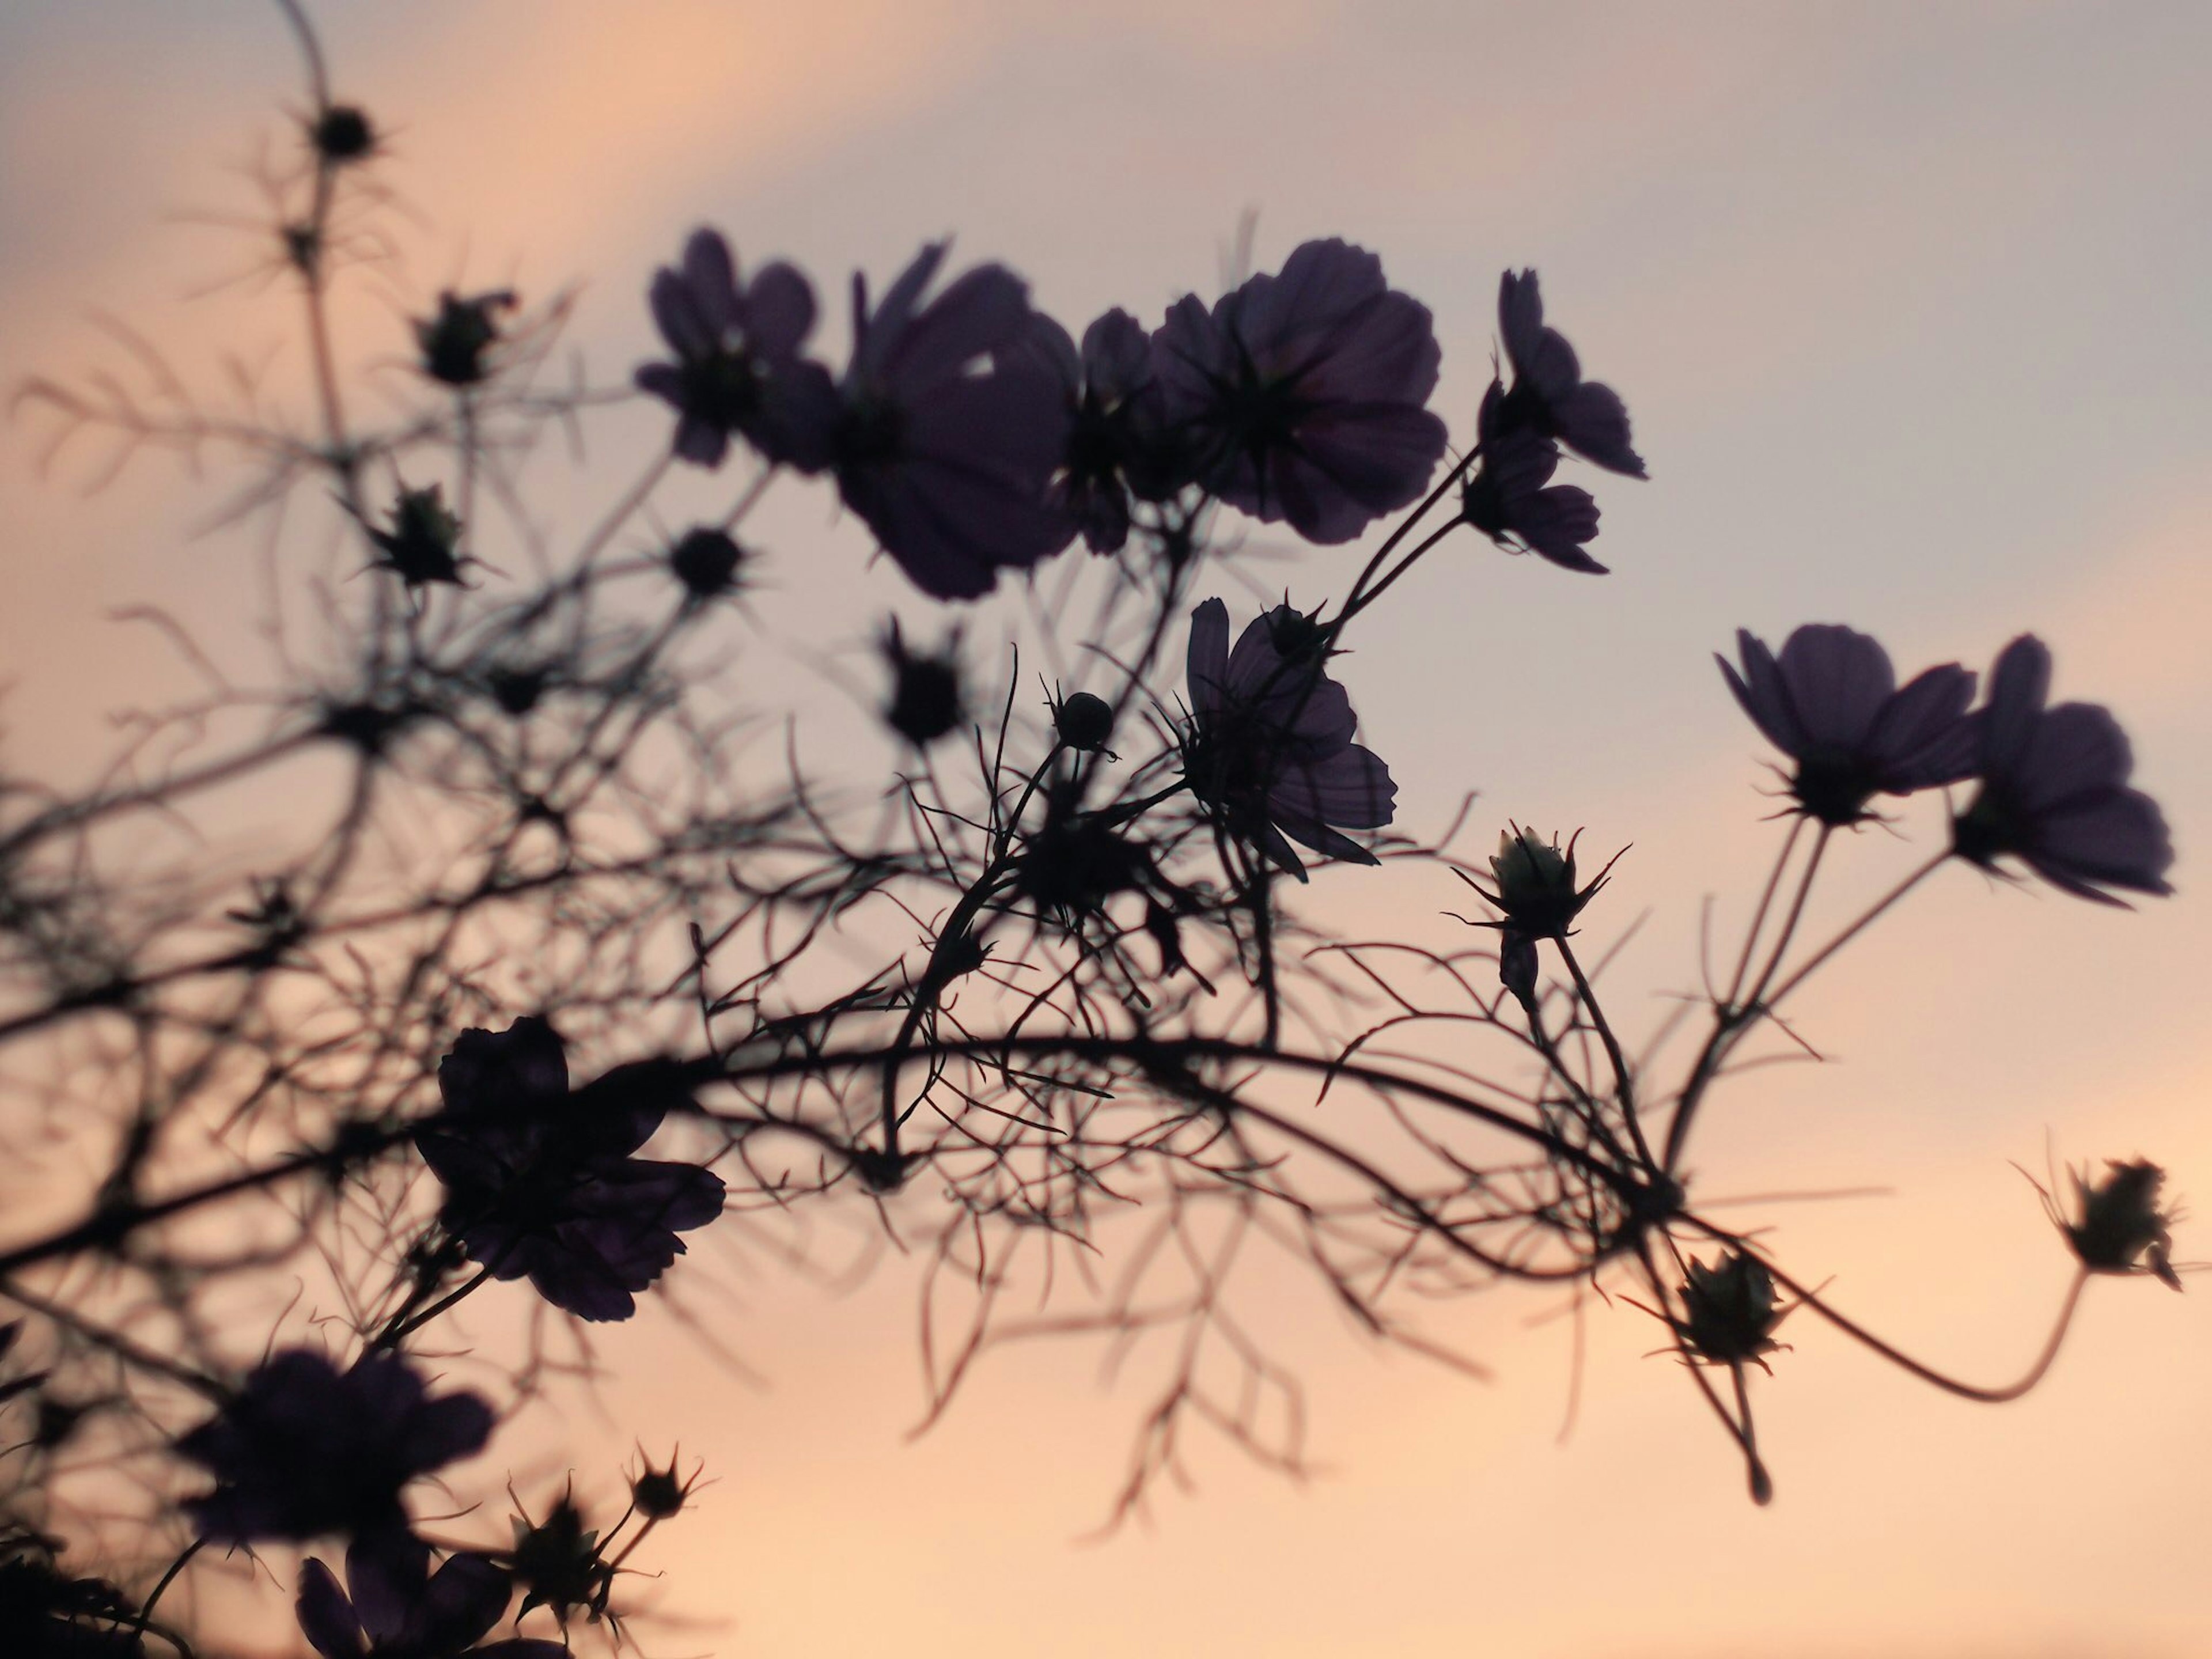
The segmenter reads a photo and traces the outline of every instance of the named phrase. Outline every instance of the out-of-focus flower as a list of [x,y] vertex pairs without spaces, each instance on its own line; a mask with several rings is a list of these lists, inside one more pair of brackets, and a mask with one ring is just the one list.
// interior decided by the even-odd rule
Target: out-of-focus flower
[[541,1638],[514,1638],[477,1645],[498,1622],[511,1599],[512,1583],[507,1573],[481,1554],[455,1554],[432,1574],[422,1556],[398,1573],[354,1583],[350,1596],[321,1559],[308,1558],[301,1571],[295,1609],[302,1633],[325,1659],[565,1659],[562,1644]]
[[460,389],[482,383],[490,372],[485,356],[500,339],[500,327],[494,313],[515,307],[519,301],[514,291],[503,289],[464,297],[449,289],[441,292],[437,315],[412,323],[425,374],[447,385]]
[[143,1659],[145,1650],[131,1599],[106,1580],[73,1576],[58,1566],[57,1543],[22,1527],[11,1524],[0,1528],[0,1654],[27,1659]]
[[922,749],[959,729],[967,720],[966,706],[957,651],[957,633],[933,654],[918,654],[908,650],[895,618],[881,638],[882,653],[892,673],[892,691],[882,714],[886,725],[916,749]]
[[1867,803],[1877,792],[1900,796],[1970,776],[1976,764],[1975,730],[1966,716],[1977,676],[1954,663],[1928,669],[1899,690],[1890,660],[1878,641],[1843,626],[1813,624],[1796,629],[1778,656],[1746,629],[1737,633],[1741,672],[1723,658],[1716,657],[1739,704],[1765,736],[1797,763],[1789,787],[1804,814],[1831,826],[1849,826],[1868,817]]
[[1576,352],[1559,332],[1546,325],[1537,275],[1532,269],[1516,274],[1509,270],[1501,277],[1498,306],[1500,333],[1515,379],[1504,398],[1507,425],[1532,428],[1600,466],[1638,478],[1647,477],[1644,464],[1631,447],[1628,416],[1621,398],[1607,386],[1583,380]]
[[2080,1170],[2069,1170],[2079,1212],[2078,1219],[2066,1220],[2046,1192],[2045,1203],[2084,1268],[2094,1273],[2129,1275],[2149,1273],[2178,1291],[2183,1287],[2171,1261],[2170,1226],[2176,1215],[2159,1204],[2165,1173],[2160,1166],[2144,1160],[2107,1161],[2105,1178],[2093,1186]]
[[693,601],[702,603],[732,592],[738,586],[739,572],[746,556],[744,550],[726,532],[709,525],[692,528],[672,545],[667,555],[670,568]]
[[214,1489],[184,1501],[204,1539],[226,1544],[346,1534],[384,1560],[404,1550],[409,1528],[400,1494],[409,1481],[479,1450],[490,1436],[495,1419],[488,1402],[469,1392],[431,1396],[407,1359],[391,1352],[368,1352],[342,1372],[320,1352],[295,1348],[276,1355],[255,1370],[216,1416],[175,1442],[176,1453],[214,1474]]
[[1386,826],[1395,816],[1395,786],[1382,760],[1353,740],[1357,722],[1344,689],[1327,676],[1318,651],[1288,659],[1275,640],[1305,636],[1292,623],[1301,616],[1287,604],[1253,620],[1230,648],[1227,607],[1213,598],[1194,610],[1186,664],[1193,724],[1184,740],[1184,770],[1193,792],[1236,836],[1257,843],[1278,866],[1303,880],[1306,872],[1290,841],[1342,860],[1373,865],[1375,854],[1340,831]]
[[2062,890],[2100,902],[2122,904],[2108,887],[2165,896],[2172,890],[2164,876],[2173,857],[2167,828],[2154,801],[2126,785],[2133,761],[2126,738],[2106,708],[2075,702],[2045,708],[2051,672],[2050,653],[2035,635],[2021,635],[2005,647],[1991,672],[1987,705],[1972,715],[1980,789],[1953,825],[1954,852],[1986,869],[2011,854]]
[[1788,1310],[1778,1304],[1771,1276],[1762,1262],[1745,1252],[1730,1250],[1711,1265],[1692,1259],[1687,1264],[1687,1280],[1678,1288],[1684,1316],[1671,1322],[1692,1358],[1711,1364],[1733,1365],[1756,1362],[1765,1370],[1764,1355],[1778,1349],[1771,1334]]
[[1092,553],[1112,554],[1125,544],[1131,523],[1130,497],[1160,500],[1181,484],[1180,447],[1167,430],[1153,368],[1151,338],[1133,317],[1116,307],[1097,319],[1085,331],[1079,352],[1068,333],[1051,319],[1037,315],[1030,348],[1054,372],[1068,412],[1065,456],[1052,483],[1052,498],[1073,521]]
[[815,299],[805,276],[787,263],[770,263],[744,285],[728,246],[717,232],[702,228],[689,238],[680,267],[659,269],[648,290],[652,311],[676,361],[642,365],[634,374],[638,387],[672,405],[679,417],[672,445],[678,458],[711,469],[722,464],[732,434],[743,437],[769,459],[811,472],[825,465],[836,401],[828,370],[799,355],[816,318]]
[[1512,424],[1505,414],[1505,398],[1499,383],[1493,380],[1477,416],[1481,458],[1462,492],[1462,517],[1502,548],[1534,552],[1563,568],[1586,574],[1607,574],[1608,568],[1588,555],[1585,544],[1599,535],[1600,510],[1589,493],[1577,486],[1550,483],[1560,458],[1557,444],[1539,431]]
[[1286,522],[1307,540],[1326,544],[1354,538],[1376,518],[1419,499],[1447,444],[1445,425],[1424,407],[1436,384],[1441,356],[1426,307],[1386,285],[1380,260],[1368,251],[1333,238],[1301,244],[1275,275],[1255,275],[1207,309],[1194,295],[1178,301],[1153,338],[1153,358],[1168,420],[1186,435],[1200,483],[1222,500],[1267,522]]
[[419,489],[402,489],[389,511],[389,528],[364,527],[369,538],[383,555],[374,568],[393,571],[410,589],[433,583],[462,585],[459,547],[463,527],[461,520],[444,505],[441,485],[434,483]]
[[923,592],[939,599],[971,599],[992,589],[1001,569],[1027,568],[1067,545],[1076,526],[1054,495],[1053,481],[1066,462],[1071,416],[1062,379],[1036,349],[1036,321],[1023,281],[1000,264],[986,264],[964,272],[925,305],[921,301],[945,257],[945,243],[927,245],[872,309],[864,277],[854,279],[854,348],[839,390],[842,408],[834,427],[833,460],[842,500],[870,526],[880,545]]
[[309,143],[324,163],[333,168],[366,160],[374,153],[379,142],[373,125],[364,111],[355,106],[333,104],[322,108],[307,127]]
[[678,1234],[705,1225],[720,1215],[725,1187],[713,1172],[686,1164],[631,1157],[689,1093],[666,1066],[652,1060],[619,1067],[572,1093],[561,1040],[544,1018],[524,1017],[502,1033],[466,1030],[440,1065],[444,1110],[416,1129],[416,1148],[447,1188],[440,1218],[468,1255],[502,1281],[526,1277],[545,1300],[588,1321],[622,1320],[635,1311],[635,1294],[650,1286],[685,1249]]

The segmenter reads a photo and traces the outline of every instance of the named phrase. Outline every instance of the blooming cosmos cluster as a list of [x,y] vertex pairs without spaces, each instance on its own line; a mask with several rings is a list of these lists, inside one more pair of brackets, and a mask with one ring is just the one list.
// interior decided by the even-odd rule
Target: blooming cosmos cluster
[[2173,852],[2157,804],[2128,784],[2133,761],[2126,738],[2106,708],[2076,702],[2046,707],[2052,662],[2047,647],[2033,635],[2008,643],[1991,669],[1984,705],[1972,708],[1978,677],[1954,662],[1929,669],[1899,688],[1888,655],[1876,641],[1843,626],[1808,625],[1796,629],[1778,654],[1746,630],[1738,634],[1741,668],[1721,659],[1721,668],[1744,712],[1793,763],[1787,785],[1799,812],[1832,829],[1868,819],[1873,798],[1972,781],[1976,793],[1952,820],[1953,851],[1986,869],[2011,856],[2065,892],[2117,903],[2112,888],[2163,896]]
[[[636,384],[675,410],[674,455],[713,468],[741,438],[769,462],[832,477],[843,500],[920,589],[938,599],[971,599],[1081,538],[1101,555],[1125,546],[1136,507],[1200,494],[1325,545],[1343,543],[1423,495],[1447,446],[1446,424],[1426,408],[1442,358],[1428,308],[1389,285],[1375,254],[1335,238],[1302,244],[1276,272],[1254,275],[1210,304],[1188,295],[1150,331],[1123,309],[1109,309],[1075,337],[1030,306],[1025,283],[1000,264],[982,264],[939,284],[947,246],[927,245],[878,297],[854,278],[851,356],[841,374],[802,354],[817,315],[811,287],[791,265],[771,263],[746,282],[720,234],[702,228],[650,287],[651,308],[673,358],[640,368]],[[1618,397],[1579,378],[1572,349],[1542,322],[1533,274],[1510,275],[1502,321],[1516,382],[1486,405],[1485,443],[1492,452],[1468,517],[1480,528],[1571,564],[1528,471],[1562,442],[1602,465],[1640,475]]]

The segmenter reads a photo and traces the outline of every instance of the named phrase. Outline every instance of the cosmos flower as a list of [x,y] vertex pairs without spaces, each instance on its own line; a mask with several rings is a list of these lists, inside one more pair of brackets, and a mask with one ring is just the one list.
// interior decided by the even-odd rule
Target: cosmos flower
[[476,1394],[453,1392],[432,1398],[406,1358],[391,1352],[368,1352],[343,1373],[319,1351],[295,1348],[276,1355],[255,1370],[216,1416],[175,1442],[176,1453],[214,1474],[214,1489],[184,1501],[204,1539],[228,1544],[342,1534],[382,1547],[373,1553],[387,1559],[409,1533],[400,1492],[410,1481],[477,1451],[488,1441],[495,1422],[491,1407]]
[[1059,380],[1068,413],[1066,454],[1052,485],[1053,498],[1077,526],[1092,553],[1112,554],[1125,544],[1129,530],[1131,494],[1158,500],[1178,485],[1154,375],[1151,337],[1129,313],[1115,307],[1095,320],[1085,331],[1079,352],[1067,332],[1051,319],[1038,315],[1030,348]]
[[476,1644],[497,1624],[511,1600],[512,1583],[505,1572],[481,1554],[455,1554],[431,1575],[426,1560],[417,1555],[410,1569],[386,1581],[356,1582],[350,1596],[323,1561],[310,1557],[301,1571],[295,1610],[301,1630],[322,1659],[565,1659],[562,1643],[539,1638],[513,1638],[479,1647]]
[[921,301],[946,253],[946,243],[927,245],[872,309],[864,278],[854,276],[854,349],[838,392],[842,404],[833,433],[834,466],[842,499],[872,529],[881,546],[922,591],[939,599],[972,599],[992,589],[1002,568],[1025,568],[1067,545],[1076,526],[1052,495],[1053,480],[1066,461],[1071,418],[1063,381],[1035,349],[1036,321],[1023,281],[1002,266],[989,264],[964,272],[926,304]]
[[1977,676],[1954,663],[1928,669],[1899,690],[1889,658],[1877,641],[1844,626],[1814,624],[1796,629],[1778,656],[1746,629],[1737,633],[1742,671],[1716,656],[1738,703],[1766,737],[1796,763],[1789,787],[1804,814],[1836,828],[1856,823],[1867,817],[1866,804],[1876,793],[1902,795],[1969,777],[1976,767],[1974,730],[1966,715]]
[[1380,828],[1394,819],[1395,786],[1381,758],[1352,740],[1357,723],[1346,691],[1324,673],[1322,651],[1313,621],[1285,604],[1255,619],[1230,648],[1228,613],[1221,599],[1211,598],[1194,610],[1186,668],[1194,725],[1185,741],[1184,769],[1194,796],[1220,814],[1232,833],[1258,843],[1278,866],[1303,880],[1306,872],[1290,841],[1332,857],[1372,866],[1376,856],[1340,830]]
[[1953,824],[1956,854],[1988,869],[2009,854],[2064,891],[2103,902],[2121,903],[2108,887],[2164,896],[2172,890],[2164,878],[2172,856],[2167,828],[2154,801],[2126,784],[2133,763],[2128,741],[2104,707],[2072,702],[2045,708],[2051,672],[2051,653],[2035,635],[2021,635],[2006,647],[1992,671],[1987,704],[1972,717],[1977,749],[1973,769],[1981,789]]
[[619,1067],[584,1089],[570,1092],[562,1041],[544,1019],[526,1016],[504,1032],[465,1030],[439,1066],[445,1109],[416,1130],[416,1146],[447,1189],[440,1218],[469,1257],[503,1281],[526,1277],[545,1300],[588,1321],[624,1320],[635,1310],[635,1294],[649,1287],[685,1249],[677,1234],[704,1225],[720,1214],[725,1187],[712,1172],[685,1164],[641,1159],[630,1155],[655,1132],[668,1110],[689,1097],[664,1066],[650,1061]]
[[816,319],[815,299],[805,276],[787,263],[771,263],[742,285],[729,246],[717,232],[702,228],[689,238],[680,267],[659,269],[649,288],[650,307],[676,361],[642,365],[634,374],[636,386],[672,405],[679,416],[672,446],[678,458],[710,469],[722,464],[732,434],[744,438],[769,459],[814,472],[824,465],[836,399],[827,370],[798,355]]
[[1183,430],[1198,460],[1198,481],[1221,500],[1267,522],[1285,522],[1309,541],[1333,544],[1353,539],[1376,517],[1418,500],[1446,447],[1446,428],[1425,405],[1436,383],[1441,357],[1427,307],[1387,286],[1379,258],[1362,248],[1334,239],[1306,242],[1293,251],[1278,275],[1255,275],[1207,309],[1194,295],[1176,302],[1152,342],[1168,419]]
[[1537,274],[1526,269],[1517,276],[1509,270],[1501,277],[1498,306],[1500,334],[1515,377],[1504,398],[1507,424],[1530,428],[1606,469],[1640,478],[1647,477],[1644,464],[1631,447],[1628,416],[1622,400],[1608,386],[1583,380],[1576,353],[1563,336],[1546,325]]
[[1462,488],[1462,518],[1502,548],[1534,552],[1562,568],[1586,574],[1607,574],[1608,568],[1588,555],[1585,544],[1598,536],[1600,511],[1589,493],[1577,486],[1550,483],[1561,456],[1555,442],[1531,428],[1513,425],[1505,412],[1505,393],[1494,379],[1478,412],[1480,463]]

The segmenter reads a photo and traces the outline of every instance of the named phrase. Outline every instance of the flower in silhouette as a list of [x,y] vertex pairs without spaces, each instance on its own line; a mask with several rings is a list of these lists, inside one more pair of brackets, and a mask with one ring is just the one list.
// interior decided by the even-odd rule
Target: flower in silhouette
[[650,308],[676,361],[642,365],[633,377],[639,388],[672,404],[679,417],[672,445],[678,458],[710,469],[722,464],[732,434],[742,436],[769,459],[814,472],[824,465],[836,401],[828,370],[799,355],[817,317],[814,296],[806,278],[788,263],[770,263],[742,284],[731,250],[718,232],[702,228],[689,238],[680,266],[659,270],[649,289]]
[[1030,346],[1038,359],[1050,368],[1060,386],[1068,416],[1065,457],[1052,484],[1052,498],[1073,521],[1092,553],[1110,554],[1125,545],[1131,523],[1130,497],[1160,500],[1181,484],[1179,447],[1167,430],[1153,368],[1152,339],[1133,316],[1115,307],[1096,319],[1085,332],[1079,352],[1068,333],[1050,318],[1037,316]]
[[1053,481],[1066,463],[1071,417],[1063,380],[1036,349],[1036,323],[1024,282],[1000,264],[985,264],[962,274],[926,304],[921,301],[946,253],[945,243],[927,245],[872,309],[864,278],[854,277],[854,346],[833,433],[834,465],[842,499],[871,528],[883,549],[921,590],[939,599],[971,599],[992,589],[1001,568],[1025,568],[1067,545],[1075,525],[1053,495]]
[[1608,386],[1583,380],[1577,355],[1561,333],[1546,325],[1536,272],[1526,269],[1517,276],[1509,270],[1501,277],[1498,305],[1500,333],[1515,379],[1504,398],[1507,425],[1534,429],[1600,466],[1639,478],[1646,477],[1645,465],[1631,447],[1628,416],[1621,398]]
[[1230,648],[1228,613],[1221,599],[1212,598],[1195,608],[1188,652],[1187,675],[1193,722],[1184,741],[1184,769],[1194,796],[1216,812],[1232,834],[1257,843],[1279,868],[1304,880],[1306,872],[1290,841],[1339,860],[1373,865],[1375,854],[1340,831],[1386,826],[1394,817],[1395,786],[1381,758],[1352,740],[1357,724],[1346,692],[1324,672],[1325,651],[1310,619],[1285,604],[1253,620]]
[[416,1130],[416,1146],[446,1188],[441,1220],[467,1255],[501,1280],[526,1277],[546,1301],[589,1321],[621,1320],[635,1311],[635,1294],[649,1287],[685,1249],[678,1233],[703,1226],[720,1214],[725,1187],[712,1172],[683,1163],[651,1161],[630,1156],[656,1131],[668,1110],[689,1101],[688,1091],[667,1063],[651,1060],[619,1067],[572,1093],[562,1042],[544,1019],[526,1016],[504,1032],[466,1030],[441,1063],[439,1078],[445,1109]]
[[1387,286],[1379,258],[1362,248],[1333,239],[1307,242],[1294,250],[1278,275],[1255,275],[1207,309],[1194,295],[1177,301],[1154,337],[1154,358],[1169,419],[1183,431],[1197,462],[1198,481],[1220,499],[1267,522],[1285,522],[1310,541],[1330,544],[1351,540],[1376,517],[1416,501],[1430,478],[1448,441],[1444,424],[1424,407],[1436,383],[1441,357],[1427,307]]
[[454,1554],[433,1574],[419,1553],[408,1567],[387,1577],[367,1582],[356,1578],[350,1596],[324,1562],[310,1557],[302,1569],[295,1610],[301,1630],[322,1659],[564,1659],[567,1650],[561,1643],[540,1638],[513,1638],[477,1646],[499,1621],[511,1600],[512,1584],[507,1573],[481,1554]]
[[1577,486],[1551,483],[1560,458],[1557,444],[1536,430],[1512,423],[1505,412],[1505,397],[1499,382],[1493,380],[1479,410],[1477,428],[1482,452],[1477,469],[1462,487],[1462,518],[1502,548],[1534,552],[1563,568],[1587,574],[1607,574],[1608,568],[1588,555],[1585,544],[1598,536],[1601,512],[1589,493]]
[[2051,672],[2050,653],[2034,635],[2023,635],[2008,644],[1992,669],[1987,704],[1972,716],[1980,789],[1953,825],[1954,852],[1986,869],[2009,854],[2064,891],[2101,902],[2122,904],[2108,887],[2163,895],[2172,890],[2164,877],[2172,857],[2167,828],[2154,801],[2126,784],[2133,763],[2127,738],[2103,707],[2072,702],[2045,708]]
[[401,1492],[410,1480],[474,1453],[487,1442],[495,1423],[491,1407],[476,1394],[451,1393],[432,1397],[407,1360],[393,1352],[368,1352],[343,1372],[318,1351],[296,1348],[277,1354],[256,1369],[216,1416],[176,1441],[176,1453],[214,1474],[215,1488],[184,1502],[205,1539],[227,1544],[345,1534],[380,1563],[404,1555],[410,1540]]
[[1847,628],[1814,623],[1794,630],[1778,656],[1746,629],[1737,631],[1741,671],[1716,656],[1737,702],[1765,736],[1796,763],[1789,787],[1803,813],[1832,827],[1852,825],[1868,817],[1867,803],[1877,793],[1903,795],[1971,776],[1976,763],[1974,730],[1966,715],[1977,676],[1954,663],[1928,669],[1899,689],[1889,658],[1876,641]]

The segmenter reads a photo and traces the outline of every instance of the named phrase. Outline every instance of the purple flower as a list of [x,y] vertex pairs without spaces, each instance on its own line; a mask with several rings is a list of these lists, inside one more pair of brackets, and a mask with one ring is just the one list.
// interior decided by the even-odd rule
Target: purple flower
[[2106,887],[2163,895],[2172,890],[2164,876],[2172,856],[2168,830],[2154,801],[2125,785],[2133,763],[2128,741],[2106,708],[2074,702],[2045,708],[2051,672],[2051,653],[2035,635],[2021,635],[2007,646],[1992,670],[1987,705],[1972,716],[1980,790],[1953,826],[1956,854],[1987,869],[2009,854],[2063,890],[2100,902],[2122,903]]
[[770,263],[742,286],[728,246],[718,232],[701,228],[688,240],[680,267],[659,269],[648,291],[654,318],[676,360],[642,365],[634,374],[638,387],[672,405],[679,416],[672,447],[677,457],[711,469],[722,464],[732,434],[744,437],[769,459],[814,472],[824,465],[836,397],[827,370],[798,354],[815,320],[815,301],[805,276],[787,263]]
[[1066,331],[1049,318],[1036,316],[1030,349],[1057,377],[1068,413],[1066,453],[1052,486],[1054,501],[1073,520],[1092,553],[1110,554],[1124,546],[1130,526],[1130,495],[1161,500],[1180,485],[1175,447],[1165,428],[1149,336],[1131,315],[1115,307],[1095,320],[1085,331],[1079,353]]
[[491,1407],[476,1394],[455,1393],[428,1398],[422,1381],[404,1358],[390,1352],[367,1352],[343,1373],[318,1351],[294,1348],[259,1365],[215,1417],[176,1441],[175,1452],[215,1475],[214,1490],[184,1501],[205,1539],[227,1544],[343,1534],[376,1545],[375,1556],[387,1557],[408,1534],[400,1493],[407,1482],[479,1450],[495,1425]]
[[1395,786],[1381,758],[1352,740],[1357,723],[1346,691],[1323,672],[1323,648],[1313,621],[1285,604],[1249,623],[1231,650],[1227,608],[1213,598],[1194,610],[1186,667],[1194,723],[1184,744],[1184,771],[1195,797],[1220,815],[1232,833],[1257,842],[1279,867],[1303,880],[1305,870],[1289,841],[1334,858],[1372,866],[1375,855],[1340,830],[1380,828],[1394,819]]
[[355,1573],[350,1597],[323,1561],[310,1557],[301,1572],[295,1611],[302,1631],[322,1659],[564,1659],[566,1650],[558,1641],[518,1638],[479,1647],[475,1644],[497,1624],[511,1600],[512,1583],[505,1572],[481,1554],[455,1554],[431,1575],[425,1555],[418,1552],[401,1571],[366,1580]]
[[1975,690],[1976,675],[1954,663],[1930,668],[1899,690],[1887,654],[1875,640],[1844,626],[1806,624],[1792,632],[1778,658],[1747,630],[1737,631],[1742,672],[1716,655],[1737,702],[1765,736],[1796,763],[1790,789],[1804,814],[1839,828],[1868,817],[1866,804],[1877,793],[1901,795],[1967,778],[1975,770],[1975,733],[1966,713]]
[[1444,424],[1424,407],[1436,383],[1441,357],[1427,307],[1387,286],[1377,257],[1334,239],[1305,242],[1292,252],[1279,275],[1255,275],[1208,310],[1193,295],[1171,307],[1152,344],[1168,417],[1182,429],[1198,461],[1198,481],[1220,499],[1267,522],[1285,521],[1310,542],[1332,544],[1353,539],[1376,517],[1416,501],[1426,485],[1448,441]]
[[1517,276],[1509,270],[1501,277],[1498,304],[1500,332],[1515,377],[1506,398],[1508,424],[1532,428],[1600,466],[1639,478],[1647,477],[1644,464],[1630,445],[1628,415],[1620,398],[1607,386],[1583,380],[1577,354],[1561,334],[1544,324],[1542,302],[1535,271],[1526,269]]
[[447,1189],[440,1218],[467,1255],[503,1281],[526,1277],[544,1299],[588,1321],[620,1321],[635,1311],[635,1293],[648,1288],[685,1249],[677,1233],[704,1225],[720,1214],[725,1187],[712,1172],[690,1165],[631,1157],[689,1092],[665,1063],[648,1061],[620,1067],[572,1094],[561,1040],[544,1019],[526,1016],[503,1033],[465,1030],[439,1066],[445,1109],[416,1131],[416,1146]]
[[1589,556],[1584,545],[1597,537],[1600,510],[1589,492],[1578,487],[1549,483],[1560,459],[1558,445],[1538,431],[1510,422],[1501,384],[1494,379],[1478,412],[1480,464],[1462,489],[1462,517],[1500,547],[1534,552],[1564,568],[1587,574],[1606,574],[1608,568]]
[[1034,348],[1036,322],[1024,282],[1002,266],[987,264],[963,274],[926,305],[921,301],[947,250],[939,243],[927,245],[871,311],[864,277],[854,278],[854,349],[839,391],[843,407],[834,428],[834,464],[842,500],[870,526],[882,547],[923,592],[939,599],[971,599],[991,590],[1001,568],[1025,568],[1067,545],[1075,526],[1052,497],[1052,481],[1066,459],[1070,417],[1062,380]]

